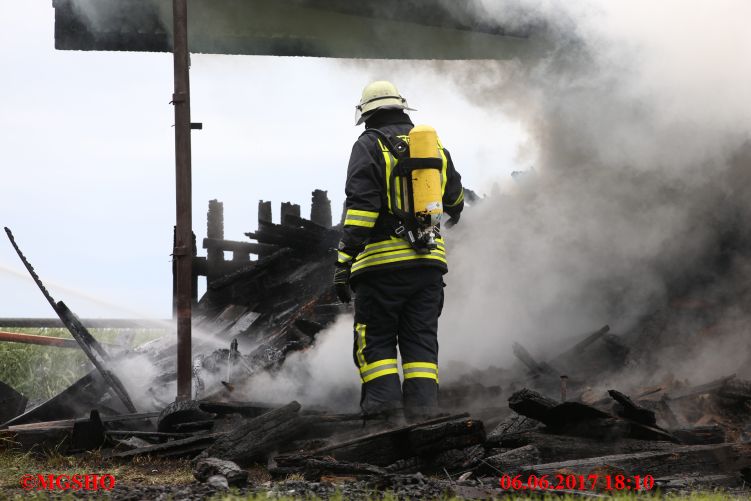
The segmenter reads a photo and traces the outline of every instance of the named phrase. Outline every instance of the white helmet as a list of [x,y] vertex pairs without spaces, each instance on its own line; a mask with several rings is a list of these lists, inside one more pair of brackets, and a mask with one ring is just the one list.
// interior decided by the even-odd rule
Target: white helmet
[[406,99],[402,97],[394,84],[388,81],[374,81],[366,86],[363,90],[360,102],[356,107],[356,125],[359,125],[365,121],[367,114],[377,109],[399,109],[416,111],[408,107]]

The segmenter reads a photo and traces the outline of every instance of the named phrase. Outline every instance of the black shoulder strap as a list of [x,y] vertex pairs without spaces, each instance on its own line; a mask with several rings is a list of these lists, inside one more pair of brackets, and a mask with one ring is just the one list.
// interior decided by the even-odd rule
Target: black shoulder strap
[[[366,128],[360,137],[367,134],[373,134],[378,137],[393,156],[398,159],[403,158],[409,154],[408,144],[404,141],[398,138],[391,137],[381,130],[374,128]],[[396,138],[396,141],[392,140]]]

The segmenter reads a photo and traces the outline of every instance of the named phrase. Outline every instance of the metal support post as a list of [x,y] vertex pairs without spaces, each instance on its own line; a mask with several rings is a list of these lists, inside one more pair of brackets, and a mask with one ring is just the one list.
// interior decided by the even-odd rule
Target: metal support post
[[173,0],[173,27],[174,91],[172,100],[175,112],[176,207],[176,223],[174,254],[176,279],[175,294],[177,325],[177,400],[191,399],[191,373],[192,369],[191,338],[192,251],[191,164],[191,143],[189,61],[187,25],[187,0]]

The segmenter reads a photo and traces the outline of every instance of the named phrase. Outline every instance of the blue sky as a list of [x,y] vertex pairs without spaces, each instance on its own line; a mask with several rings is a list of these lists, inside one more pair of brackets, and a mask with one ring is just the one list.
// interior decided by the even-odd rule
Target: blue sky
[[[0,149],[4,158],[0,186],[0,225],[9,227],[56,299],[63,299],[81,316],[169,316],[171,301],[171,230],[174,223],[174,161],[171,54],[54,51],[53,35],[54,13],[51,0],[18,1],[0,0],[0,90],[4,99],[0,111]],[[514,160],[525,135],[518,124],[469,103],[455,84],[412,62],[360,62],[305,58],[193,55],[191,72],[192,120],[203,122],[204,130],[193,132],[193,226],[200,243],[205,234],[205,215],[208,199],[217,198],[225,203],[225,238],[245,241],[243,232],[255,229],[257,200],[272,200],[276,218],[281,201],[301,203],[304,216],[309,209],[310,192],[315,188],[328,190],[336,214],[343,201],[343,185],[350,148],[361,129],[353,126],[354,106],[364,85],[371,79],[391,78],[415,109],[413,120],[435,126],[469,187],[487,193],[495,180],[506,180],[511,171],[529,167]],[[53,315],[3,236],[0,246],[0,317]]]

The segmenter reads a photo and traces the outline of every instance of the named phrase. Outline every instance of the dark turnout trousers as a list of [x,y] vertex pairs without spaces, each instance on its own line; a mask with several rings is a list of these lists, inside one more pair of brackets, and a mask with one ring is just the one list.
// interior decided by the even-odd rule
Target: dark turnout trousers
[[[437,356],[438,352],[437,329],[444,298],[442,270],[432,267],[415,267],[399,270],[375,271],[364,274],[354,284],[356,294],[354,340],[354,359],[359,371],[362,383],[361,407],[366,414],[374,414],[404,407],[407,414],[428,415],[434,412],[437,406],[438,382]],[[397,359],[397,344],[401,358],[404,383],[400,383]]]

